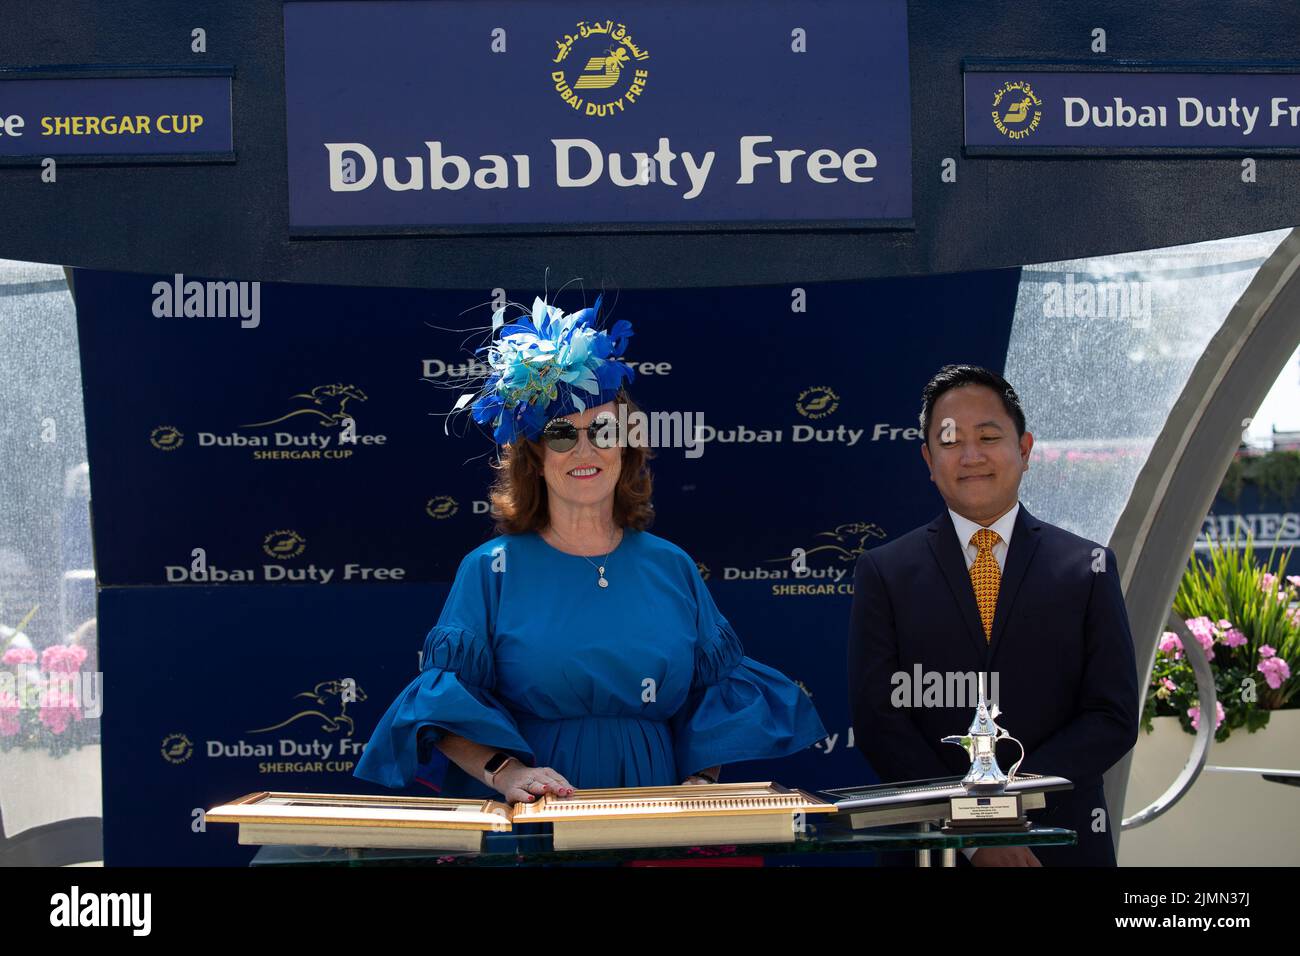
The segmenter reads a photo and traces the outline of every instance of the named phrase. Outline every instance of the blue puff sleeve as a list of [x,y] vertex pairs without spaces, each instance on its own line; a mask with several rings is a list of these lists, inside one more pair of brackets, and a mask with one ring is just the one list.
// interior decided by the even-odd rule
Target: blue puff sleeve
[[[486,630],[493,615],[488,603],[492,590],[480,564],[467,560],[462,563],[437,625],[426,636],[419,675],[400,693],[374,728],[353,775],[391,788],[408,787],[422,768],[421,737],[435,741],[447,731],[512,755],[531,765],[535,761],[530,746],[523,738],[508,710],[494,697],[495,667],[492,644]],[[442,752],[425,744],[438,780],[449,762]]]
[[742,644],[730,624],[718,610],[692,562],[698,610],[698,638],[692,687],[687,702],[673,717],[675,757],[682,778],[705,768],[744,760],[774,758],[793,754],[826,737],[826,731],[809,697],[781,672],[744,655]]

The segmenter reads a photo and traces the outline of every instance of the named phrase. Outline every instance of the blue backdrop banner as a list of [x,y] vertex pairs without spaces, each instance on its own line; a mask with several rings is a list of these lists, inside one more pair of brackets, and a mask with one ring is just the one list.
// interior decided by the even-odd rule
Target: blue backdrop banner
[[[85,395],[104,692],[104,811],[108,864],[246,862],[253,852],[220,827],[194,830],[194,811],[254,790],[375,792],[350,775],[364,741],[390,702],[418,671],[417,657],[462,555],[494,534],[487,503],[492,441],[465,417],[445,417],[466,386],[497,295],[528,304],[541,289],[441,291],[242,283],[77,270],[74,274]],[[944,508],[920,456],[920,390],[939,365],[955,360],[1003,368],[1020,270],[867,282],[691,290],[605,290],[605,320],[629,319],[636,330],[625,357],[639,369],[630,392],[647,412],[694,414],[702,429],[698,447],[655,449],[654,531],[688,551],[751,657],[781,670],[808,692],[828,731],[826,740],[788,759],[727,766],[725,776],[820,788],[875,780],[852,741],[844,670],[853,568],[859,553],[928,521]],[[594,291],[571,286],[550,299],[570,312],[594,300]],[[796,548],[806,555],[806,576],[791,567]],[[349,703],[340,690],[349,679],[358,691]],[[226,308],[210,309],[216,292],[226,293]]]

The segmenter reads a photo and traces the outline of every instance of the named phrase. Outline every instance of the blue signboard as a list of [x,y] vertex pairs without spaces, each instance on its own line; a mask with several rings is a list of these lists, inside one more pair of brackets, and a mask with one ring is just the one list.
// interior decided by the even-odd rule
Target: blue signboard
[[99,161],[147,161],[151,158],[233,161],[231,81],[230,70],[158,70],[79,67],[0,70],[0,162],[26,162],[47,157],[91,159]]
[[965,144],[969,152],[1054,153],[1074,150],[1103,154],[1135,152],[1228,152],[1242,154],[1300,151],[1300,64],[1291,70],[1220,66],[1213,69],[1154,64],[1122,71],[1043,63],[993,64],[972,60],[964,65]]
[[734,0],[646,5],[617,2],[597,5],[529,0],[398,2],[297,2],[284,5],[290,227],[297,234],[578,227],[612,223],[650,228],[683,223],[878,225],[907,223],[911,216],[911,159],[906,10],[904,0],[830,0],[810,5]]

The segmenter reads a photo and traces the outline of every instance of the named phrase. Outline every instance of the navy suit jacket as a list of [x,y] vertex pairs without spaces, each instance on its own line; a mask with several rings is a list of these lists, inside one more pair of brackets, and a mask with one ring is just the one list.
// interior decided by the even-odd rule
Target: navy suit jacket
[[[905,685],[895,675],[902,673],[914,680],[916,667],[943,675],[984,671],[998,676],[999,724],[1023,743],[1027,755],[1019,771],[1067,777],[1075,789],[1048,795],[1045,809],[1028,813],[1035,824],[1077,830],[1078,846],[1034,848],[1043,865],[1116,865],[1111,831],[1120,821],[1106,805],[1102,774],[1132,748],[1138,736],[1139,704],[1134,649],[1114,551],[1033,517],[1022,504],[1016,518],[1002,574],[990,641],[986,642],[969,574],[952,520],[946,509],[929,524],[862,554],[857,561],[848,651],[848,682],[855,743],[884,782],[966,774],[970,761],[961,747],[939,742],[946,735],[965,734],[975,707],[913,706],[911,697],[897,707]],[[998,763],[1005,773],[1020,753],[1014,744],[1004,742],[997,747]]]

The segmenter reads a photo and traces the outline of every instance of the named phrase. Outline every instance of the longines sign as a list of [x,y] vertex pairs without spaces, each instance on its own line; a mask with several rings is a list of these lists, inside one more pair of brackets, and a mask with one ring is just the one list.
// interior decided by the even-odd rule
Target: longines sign
[[462,0],[399,2],[293,2],[284,4],[290,227],[301,234],[632,224],[647,228],[675,223],[860,225],[907,222],[911,217],[910,114],[905,0],[829,0],[813,5],[768,5],[739,0],[703,0],[686,10],[680,5]]

